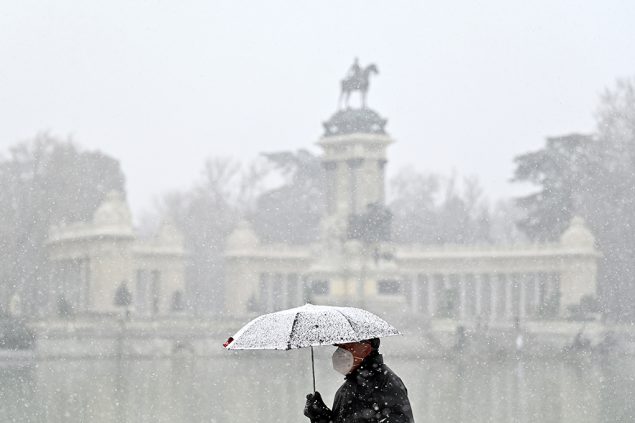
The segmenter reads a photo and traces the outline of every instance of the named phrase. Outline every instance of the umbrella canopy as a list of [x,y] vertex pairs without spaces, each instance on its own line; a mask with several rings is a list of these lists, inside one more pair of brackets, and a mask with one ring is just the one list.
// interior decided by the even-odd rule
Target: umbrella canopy
[[363,309],[347,307],[322,306],[307,304],[303,306],[263,315],[258,317],[247,324],[225,343],[225,348],[234,350],[262,349],[285,350],[308,347],[360,341],[375,338],[391,336],[400,334],[395,328],[379,317]]

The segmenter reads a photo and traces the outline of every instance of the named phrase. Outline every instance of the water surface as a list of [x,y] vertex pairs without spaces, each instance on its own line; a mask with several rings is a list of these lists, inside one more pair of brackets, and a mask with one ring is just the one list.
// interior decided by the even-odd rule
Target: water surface
[[[305,394],[311,390],[310,362],[306,350],[284,353],[275,352],[233,353],[219,358],[181,357],[173,359],[133,360],[62,360],[40,361],[29,367],[0,367],[0,422],[19,422],[171,423],[210,422],[309,422],[302,414]],[[601,361],[583,359],[566,361],[522,361],[480,362],[476,359],[456,360],[391,359],[386,355],[385,362],[401,376],[408,387],[417,422],[488,422],[495,423],[526,422],[557,423],[634,422],[635,360],[624,358]],[[342,378],[329,367],[329,352],[321,351],[317,357],[317,385],[329,404]]]

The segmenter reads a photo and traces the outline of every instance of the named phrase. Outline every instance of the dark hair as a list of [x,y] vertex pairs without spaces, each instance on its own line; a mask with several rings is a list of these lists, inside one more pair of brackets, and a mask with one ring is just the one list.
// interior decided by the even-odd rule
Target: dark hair
[[369,344],[370,344],[373,350],[377,351],[380,345],[380,339],[378,338],[373,338],[365,341],[363,341]]

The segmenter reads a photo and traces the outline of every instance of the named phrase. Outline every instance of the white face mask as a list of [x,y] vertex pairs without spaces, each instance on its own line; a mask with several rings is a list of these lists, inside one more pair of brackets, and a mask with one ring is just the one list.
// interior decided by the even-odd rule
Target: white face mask
[[346,376],[350,372],[353,367],[354,363],[354,359],[353,354],[349,351],[342,348],[338,347],[333,354],[332,359],[333,369]]

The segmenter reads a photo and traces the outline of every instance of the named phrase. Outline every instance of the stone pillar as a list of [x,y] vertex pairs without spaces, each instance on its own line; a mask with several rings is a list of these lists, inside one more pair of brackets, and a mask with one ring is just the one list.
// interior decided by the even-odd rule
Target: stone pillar
[[378,200],[381,204],[385,204],[385,169],[387,161],[386,159],[382,159],[377,162],[378,169],[377,186],[379,191],[378,196]]
[[476,274],[474,284],[475,282],[476,299],[475,297],[476,304],[475,309],[477,318],[478,317],[480,317],[482,313],[483,290],[482,277],[480,274]]
[[532,313],[534,318],[536,318],[538,313],[539,308],[541,305],[540,287],[541,283],[542,283],[540,278],[535,275],[534,276],[534,308]]
[[286,278],[287,292],[287,308],[296,307],[302,304],[302,301],[300,297],[300,293],[301,289],[298,274],[294,273],[289,273]]
[[287,296],[287,292],[286,275],[280,273],[276,273],[276,279],[274,291],[274,305],[275,303],[274,312],[285,308],[285,305]]
[[505,303],[505,317],[510,320],[513,316],[513,291],[512,286],[513,282],[513,278],[505,277],[504,281]]
[[491,275],[494,277],[490,277],[490,321],[493,322],[498,318],[498,314],[497,310],[498,306],[499,298],[498,298],[500,282],[496,276],[498,275]]
[[[406,277],[406,281],[409,281],[409,283],[405,283],[404,286],[410,286],[410,292],[405,293],[406,296],[410,295],[410,312],[415,313],[419,313],[420,289],[421,291],[420,282],[416,276],[417,275],[408,274]],[[408,298],[406,298],[406,302],[408,302]]]
[[[504,398],[504,396],[500,391],[500,381],[501,375],[491,371],[490,386],[490,400],[491,408],[490,421],[505,421],[499,418],[500,413],[500,409],[503,402],[500,398]],[[498,279],[492,277],[492,286],[495,286],[499,284]],[[492,295],[492,298],[496,297],[496,295]],[[491,290],[494,292],[494,289]]]
[[459,291],[460,304],[459,305],[459,317],[462,321],[466,319],[466,310],[467,312],[466,302],[467,298],[466,293],[466,279],[464,274],[458,274],[457,287]]
[[[81,259],[79,263],[80,263],[80,275],[81,297],[80,306],[82,311],[90,310],[92,303],[91,299],[90,280],[90,265],[88,259]],[[134,281],[130,281],[131,283],[131,289],[134,289]]]
[[427,290],[428,288],[428,314],[431,318],[435,316],[437,308],[436,287],[436,282],[435,278],[431,276],[425,276],[429,278],[428,279]]
[[416,312],[423,314],[429,317],[430,315],[430,305],[429,286],[430,284],[427,275],[421,274],[413,274],[413,279],[416,283],[417,289],[416,293],[417,299],[417,307]]
[[335,213],[337,205],[337,199],[338,195],[337,190],[337,182],[336,178],[337,174],[337,162],[333,161],[323,161],[322,165],[325,170],[326,179],[325,183],[326,189],[326,209],[327,215],[332,215]]
[[291,292],[289,289],[289,282],[288,284],[289,274],[282,274],[281,280],[280,282],[281,286],[280,290],[281,290],[280,294],[282,297],[280,300],[281,309],[285,309],[290,308],[291,300],[290,296]]
[[366,188],[360,180],[360,170],[364,162],[363,158],[356,158],[354,159],[350,159],[346,161],[349,171],[349,208],[353,214],[359,214],[364,212],[366,204],[362,204],[364,195],[364,189]]
[[518,281],[519,285],[519,317],[524,319],[526,315],[527,303],[527,285],[528,279],[526,274],[522,274]]
[[268,275],[267,282],[265,286],[266,306],[266,310],[269,312],[274,311],[273,309],[274,305],[273,292],[273,287],[274,281],[276,276],[275,273],[268,273]]

